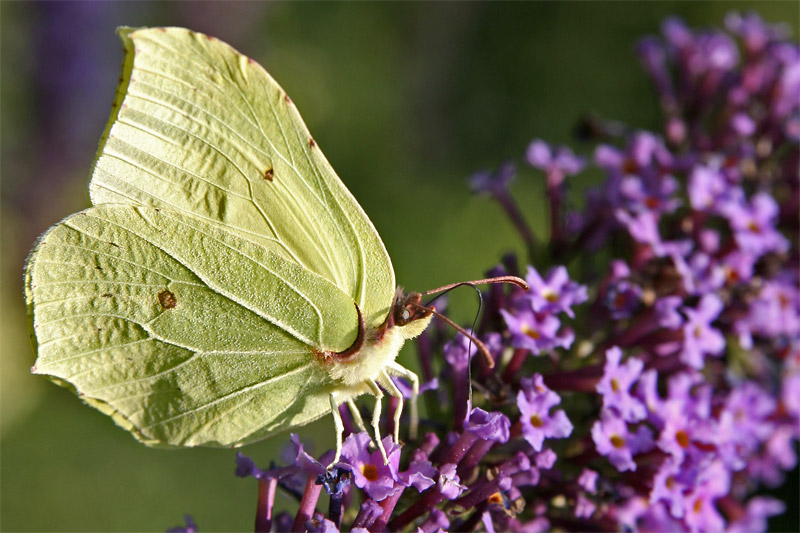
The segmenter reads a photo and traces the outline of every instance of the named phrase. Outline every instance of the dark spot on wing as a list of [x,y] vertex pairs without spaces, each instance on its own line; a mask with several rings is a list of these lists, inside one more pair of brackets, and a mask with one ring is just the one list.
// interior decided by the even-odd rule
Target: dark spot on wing
[[174,294],[168,290],[163,290],[158,294],[158,298],[159,302],[163,309],[171,309],[175,307],[177,303],[177,301]]
[[113,242],[109,242],[108,244],[117,248],[119,248],[119,245]]
[[313,138],[309,138],[309,145],[312,149],[313,148],[316,146],[316,143],[314,139]]
[[110,293],[105,293],[101,295],[101,297],[106,298],[111,298],[114,296]]
[[272,168],[268,168],[264,173],[264,178],[268,180],[269,181],[273,181],[274,177],[274,172]]
[[292,102],[291,98],[287,95],[289,94],[284,94],[284,99],[286,103],[291,104]]

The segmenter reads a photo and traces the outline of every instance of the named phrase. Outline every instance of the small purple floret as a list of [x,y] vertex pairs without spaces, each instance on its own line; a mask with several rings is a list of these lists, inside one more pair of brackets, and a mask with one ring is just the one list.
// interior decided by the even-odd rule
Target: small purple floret
[[562,399],[554,392],[545,386],[541,374],[535,374],[533,378],[522,378],[521,383],[521,388],[517,396],[517,405],[519,409],[523,435],[527,442],[538,452],[542,450],[542,445],[545,438],[566,438],[572,433],[573,427],[563,410],[558,410],[550,414],[551,408],[560,403]]

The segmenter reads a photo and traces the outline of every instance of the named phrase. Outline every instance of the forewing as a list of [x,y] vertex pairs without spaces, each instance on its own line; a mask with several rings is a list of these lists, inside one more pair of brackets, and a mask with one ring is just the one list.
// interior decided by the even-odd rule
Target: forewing
[[71,387],[88,403],[113,416],[115,420],[145,443],[180,446],[207,445],[234,445],[262,438],[273,432],[304,424],[330,411],[327,399],[331,386],[313,351],[346,349],[356,337],[357,314],[352,299],[328,281],[262,247],[176,213],[142,206],[104,205],[75,214],[45,233],[29,259],[26,271],[26,293],[38,352],[34,371]]
[[215,38],[177,28],[140,29],[120,28],[119,33],[127,51],[112,113],[94,165],[90,190],[93,203],[123,202],[166,207],[221,226],[245,239],[258,243],[334,283],[360,306],[368,326],[378,326],[386,316],[393,299],[395,280],[389,257],[373,225],[319,150],[290,99],[261,66]]

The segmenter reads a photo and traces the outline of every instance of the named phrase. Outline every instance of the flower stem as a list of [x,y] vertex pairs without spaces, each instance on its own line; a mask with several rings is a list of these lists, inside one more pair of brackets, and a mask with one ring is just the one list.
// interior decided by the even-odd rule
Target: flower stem
[[309,476],[307,480],[305,488],[295,520],[292,527],[292,531],[301,533],[306,530],[305,523],[313,516],[320,493],[322,489],[322,485],[316,484],[316,476]]
[[387,497],[379,503],[383,511],[382,515],[376,520],[370,529],[374,531],[386,531],[386,526],[389,521],[397,503],[404,491],[401,489],[396,491],[393,495]]
[[526,349],[518,348],[514,350],[514,351],[511,359],[505,369],[503,375],[503,380],[508,383],[514,382],[517,374],[527,358],[529,352]]
[[258,481],[258,492],[257,509],[254,530],[257,533],[265,533],[270,531],[272,520],[272,513],[276,490],[278,482],[277,478],[260,478]]

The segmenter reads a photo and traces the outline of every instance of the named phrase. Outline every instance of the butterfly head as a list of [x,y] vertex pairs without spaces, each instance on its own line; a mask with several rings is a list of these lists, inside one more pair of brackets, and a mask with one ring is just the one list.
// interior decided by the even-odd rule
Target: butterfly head
[[424,331],[430,323],[435,311],[432,307],[427,307],[422,304],[422,294],[415,292],[404,294],[402,288],[398,287],[393,308],[390,314],[389,319],[395,327],[399,328],[404,338],[409,339],[416,337]]

